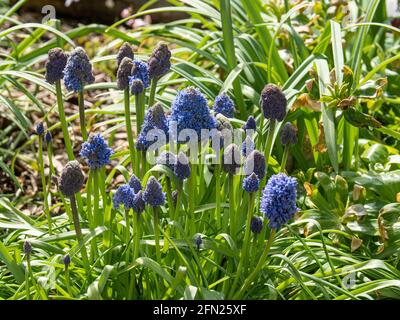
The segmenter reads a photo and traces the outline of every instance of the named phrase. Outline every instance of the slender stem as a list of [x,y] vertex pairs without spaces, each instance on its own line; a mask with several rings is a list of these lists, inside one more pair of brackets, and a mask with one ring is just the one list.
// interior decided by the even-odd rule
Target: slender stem
[[28,253],[26,256],[27,268],[25,271],[25,285],[26,295],[26,299],[29,300],[31,299],[30,294],[30,271],[31,267],[30,262],[30,256]]
[[229,173],[228,179],[229,193],[229,204],[230,220],[230,224],[229,222],[230,228],[230,233],[231,237],[235,238],[236,236],[235,216],[235,206],[234,187],[234,177],[233,175]]
[[129,261],[129,246],[128,246],[130,239],[130,222],[129,215],[130,209],[125,209],[125,236],[126,254],[126,258],[127,264]]
[[132,167],[133,169],[134,164],[135,154],[135,150],[133,137],[131,120],[130,103],[130,99],[129,88],[124,89],[124,106],[126,127],[129,146],[131,161]]
[[266,259],[270,250],[274,236],[275,236],[276,230],[272,229],[267,243],[258,263],[252,273],[249,275],[240,289],[233,298],[234,299],[238,299],[242,297],[242,296],[257,276],[261,270],[264,265]]
[[78,92],[78,99],[79,111],[80,125],[82,136],[84,141],[86,141],[88,137],[85,120],[85,112],[84,99],[83,90],[82,90]]
[[216,204],[215,213],[215,218],[217,223],[217,227],[219,231],[221,227],[221,179],[220,173],[221,171],[221,164],[218,162],[215,167],[216,189],[215,187],[215,191]]
[[140,151],[141,157],[141,166],[142,164],[141,176],[139,177],[144,178],[142,177],[146,174],[147,168],[147,166],[146,151]]
[[158,78],[154,78],[151,80],[151,84],[149,97],[148,106],[149,108],[153,106],[155,99],[156,88],[157,86]]
[[231,288],[229,296],[233,295],[236,289],[237,284],[240,278],[241,272],[242,274],[242,269],[246,270],[247,257],[249,249],[250,237],[250,226],[254,208],[254,200],[255,196],[254,192],[250,192],[252,193],[248,193],[249,197],[248,209],[245,230],[244,241],[243,239],[242,249],[238,266],[234,282]]
[[75,231],[80,248],[80,249],[82,256],[83,262],[88,278],[90,278],[90,269],[88,256],[85,244],[84,245],[83,237],[79,220],[79,216],[77,208],[75,195],[71,195],[73,196],[70,196],[70,200],[73,220]]
[[153,211],[153,217],[154,229],[155,241],[156,255],[156,259],[158,263],[161,263],[161,259],[160,240],[159,221],[158,210],[157,206],[154,206],[152,207]]
[[68,131],[68,127],[64,109],[63,95],[62,94],[61,83],[59,79],[57,82],[56,80],[56,87],[57,103],[59,116],[61,124],[62,131],[63,133],[63,137],[68,157],[69,160],[73,160],[74,158],[72,143],[71,142]]
[[41,177],[41,181],[43,193],[44,203],[44,211],[47,217],[49,234],[52,234],[52,220],[48,204],[47,187],[46,179],[44,169],[43,148],[43,136],[38,136],[39,148],[38,152],[39,154],[39,168]]
[[286,165],[288,157],[290,146],[288,143],[287,145],[285,145],[281,163],[280,172],[285,172]]
[[72,290],[70,285],[70,281],[69,268],[67,264],[65,267],[65,276],[67,291],[68,292],[71,297],[72,295]]
[[134,224],[135,236],[134,247],[133,258],[133,262],[139,257],[140,253],[140,239],[141,235],[140,220],[140,214],[136,213],[134,213],[135,219]]
[[265,156],[266,164],[266,173],[268,168],[269,159],[272,149],[272,144],[274,133],[275,128],[276,124],[276,120],[272,120],[272,118],[269,122],[269,128],[266,142],[264,156]]
[[166,175],[167,193],[167,198],[169,210],[170,218],[173,219],[174,217],[174,213],[175,209],[173,203],[172,196],[172,192],[171,181],[169,177],[167,176]]
[[195,197],[195,189],[196,169],[196,164],[192,162],[191,164],[190,162],[191,172],[188,183],[189,191],[189,204],[187,220],[185,224],[185,231],[186,233],[190,232],[190,225],[194,224],[193,220],[194,214],[194,209],[195,205],[194,201]]
[[101,220],[101,216],[99,208],[99,181],[97,171],[99,169],[95,169],[93,172],[93,194],[94,198],[93,201],[94,213],[93,211],[94,219],[94,226],[95,228],[101,225],[102,224]]

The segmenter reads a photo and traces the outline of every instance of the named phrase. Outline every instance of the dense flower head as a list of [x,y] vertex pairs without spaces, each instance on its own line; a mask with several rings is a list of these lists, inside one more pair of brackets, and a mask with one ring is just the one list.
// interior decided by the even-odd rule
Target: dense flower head
[[133,66],[133,61],[129,58],[127,57],[123,58],[123,59],[119,65],[117,72],[117,85],[118,89],[123,90],[125,90],[129,85],[129,78],[131,75],[132,70]]
[[150,146],[152,144],[157,141],[157,137],[154,137],[154,140],[147,137],[150,130],[161,130],[167,137],[168,133],[168,129],[167,120],[165,116],[163,108],[161,104],[157,103],[147,111],[138,137],[135,146],[137,150],[142,151],[146,151]]
[[178,135],[183,129],[191,129],[195,131],[199,140],[202,138],[201,133],[201,129],[208,129],[208,130],[216,128],[216,122],[215,118],[211,116],[205,96],[197,89],[192,87],[185,88],[187,89],[179,91],[175,99],[172,104],[172,110],[170,120],[170,130],[173,131],[172,124],[176,123]]
[[79,162],[74,160],[68,162],[61,172],[61,176],[59,182],[59,188],[62,193],[66,196],[71,196],[80,191],[83,185],[84,180],[84,176],[81,169]]
[[107,143],[104,139],[100,133],[95,135],[90,135],[88,141],[84,143],[81,148],[80,155],[81,156],[87,159],[89,167],[92,169],[98,169],[110,163],[110,157],[113,153],[112,149],[108,147]]
[[151,206],[159,206],[164,204],[165,202],[165,194],[162,190],[161,184],[158,181],[154,176],[151,176],[148,181],[146,185],[145,189],[143,193],[143,199],[145,203]]
[[190,167],[189,160],[185,154],[181,151],[180,151],[177,157],[177,160],[174,168],[174,172],[177,178],[181,180],[183,180],[189,177],[190,175]]
[[62,259],[64,265],[67,267],[69,266],[71,262],[71,258],[70,258],[69,254],[66,254]]
[[260,210],[269,220],[269,227],[273,229],[279,229],[281,226],[289,221],[299,209],[296,207],[296,193],[297,183],[295,179],[282,173],[272,176],[269,180],[263,191],[260,204]]
[[296,144],[298,140],[297,135],[297,128],[293,125],[291,123],[287,122],[282,129],[280,138],[281,142],[283,145],[292,144]]
[[232,118],[234,114],[234,103],[226,93],[222,93],[216,97],[214,104],[213,109],[216,114],[219,113],[229,118]]
[[140,179],[138,178],[133,174],[132,175],[128,183],[131,188],[133,189],[134,193],[138,193],[141,189],[142,191],[142,187]]
[[254,172],[258,177],[261,181],[263,179],[266,173],[266,165],[265,158],[263,154],[257,150],[253,150],[247,157],[245,161],[244,168],[244,174],[246,175],[250,175]]
[[24,241],[23,246],[23,250],[26,255],[30,255],[32,252],[32,246],[30,242],[28,241]]
[[224,171],[230,174],[236,174],[241,164],[241,157],[239,149],[235,144],[229,144],[225,149],[222,158],[222,167]]
[[76,47],[69,56],[64,71],[64,81],[66,88],[70,91],[78,92],[83,90],[83,85],[93,83],[95,79],[92,72],[92,66],[88,57],[84,49],[80,47]]
[[137,95],[143,92],[145,88],[144,87],[143,81],[137,78],[138,79],[133,79],[130,83],[130,90],[131,94],[136,95]]
[[203,242],[202,238],[200,234],[197,234],[194,238],[194,242],[196,246],[197,250],[200,250],[200,248]]
[[132,205],[135,194],[133,190],[128,183],[123,185],[119,186],[115,193],[113,197],[113,205],[117,210],[122,204],[127,210],[133,207],[132,206]]
[[244,156],[248,156],[251,152],[255,150],[255,144],[251,138],[249,137],[251,136],[246,136],[246,138],[244,142],[242,144],[242,155]]
[[117,54],[117,58],[116,56],[118,67],[121,64],[124,58],[128,58],[131,60],[135,59],[134,58],[134,54],[132,48],[130,44],[126,42],[124,42],[122,46],[120,48]]
[[170,69],[171,65],[170,61],[171,53],[166,44],[161,43],[156,46],[151,55],[148,61],[149,75],[150,79],[159,78],[167,73]]
[[132,203],[132,209],[137,213],[141,213],[144,211],[145,207],[145,203],[143,199],[143,193],[141,190],[135,194]]
[[36,126],[35,131],[37,135],[41,136],[43,135],[45,131],[44,127],[44,123],[43,122],[39,122]]
[[52,136],[50,131],[46,131],[45,137],[45,141],[48,145],[49,144],[52,142]]
[[253,172],[251,175],[243,179],[243,189],[249,193],[258,191],[260,182],[260,180],[257,175]]
[[253,116],[249,116],[246,122],[242,127],[242,129],[247,130],[256,130],[256,121]]
[[150,84],[149,72],[147,64],[139,60],[133,60],[133,66],[132,70],[131,75],[129,79],[130,88],[132,86],[132,82],[136,79],[142,80],[144,88],[148,88]]
[[259,216],[253,216],[251,220],[250,226],[250,230],[255,234],[260,234],[263,228],[263,218]]
[[279,87],[273,84],[267,84],[264,88],[261,93],[260,104],[265,118],[273,120],[282,121],[286,115],[286,111],[287,101],[285,96]]
[[49,50],[48,54],[48,58],[45,64],[46,73],[45,74],[45,78],[48,83],[53,84],[57,81],[63,79],[64,75],[64,69],[67,63],[68,55],[60,48],[54,48]]
[[176,163],[177,161],[176,155],[171,152],[167,151],[164,151],[157,157],[156,162],[157,164],[166,166],[173,171]]

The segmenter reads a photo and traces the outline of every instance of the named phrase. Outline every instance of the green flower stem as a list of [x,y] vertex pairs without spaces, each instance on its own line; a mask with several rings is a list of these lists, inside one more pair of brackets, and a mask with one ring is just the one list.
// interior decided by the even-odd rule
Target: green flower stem
[[143,90],[143,92],[137,95],[135,95],[136,113],[137,121],[137,126],[136,130],[138,135],[139,133],[144,120],[144,105],[145,93]]
[[43,148],[43,138],[42,136],[38,136],[39,148],[39,167],[43,192],[44,204],[44,211],[47,217],[49,234],[52,234],[52,220],[48,204],[47,187],[46,179],[44,169]]
[[252,193],[248,193],[249,197],[247,217],[245,229],[245,233],[243,242],[242,249],[240,256],[239,264],[237,270],[233,285],[232,285],[229,296],[231,296],[235,293],[236,287],[243,269],[246,271],[247,259],[249,249],[250,239],[250,227],[252,216],[253,216],[254,206],[255,192],[250,192]]
[[264,154],[266,162],[266,174],[268,167],[269,159],[272,149],[272,143],[274,135],[275,125],[276,127],[276,121],[274,120],[270,120],[269,123],[269,128],[266,142],[265,146],[265,150]]
[[172,199],[172,192],[171,181],[169,177],[167,175],[166,177],[166,183],[167,187],[166,189],[167,199],[169,210],[170,218],[172,219],[174,218],[174,214],[175,210]]
[[185,224],[185,231],[186,233],[190,232],[190,226],[194,224],[193,217],[194,219],[194,209],[195,205],[194,201],[195,197],[196,169],[196,164],[192,162],[191,164],[190,162],[191,172],[188,183],[189,193],[189,197],[188,209],[188,213],[187,220]]
[[26,299],[29,300],[31,299],[30,294],[30,277],[31,269],[30,258],[30,254],[27,254],[26,256],[27,268],[25,271],[25,285],[26,295]]
[[265,263],[267,257],[271,247],[273,239],[275,235],[276,231],[275,229],[272,229],[267,243],[264,250],[262,255],[260,258],[258,263],[253,271],[246,279],[239,291],[234,295],[233,299],[238,299],[242,298],[243,295],[260,272]]
[[181,211],[181,207],[183,192],[183,182],[179,181],[177,187],[177,191],[178,191],[177,195],[177,199],[176,204],[174,215],[174,221],[178,221],[178,220],[180,216]]
[[73,221],[77,238],[79,244],[83,262],[86,272],[89,281],[90,277],[90,268],[88,256],[85,244],[84,242],[79,220],[79,216],[77,208],[75,195],[71,195],[70,198],[71,207],[72,211]]
[[288,157],[290,147],[289,143],[288,145],[285,145],[284,152],[282,158],[280,170],[281,173],[285,172],[285,169]]
[[134,213],[135,218],[134,225],[135,240],[134,241],[133,259],[133,263],[140,255],[140,244],[141,232],[141,228],[140,224],[141,224],[140,214],[136,213]]
[[159,221],[158,209],[157,205],[152,207],[153,213],[154,233],[155,237],[155,241],[156,257],[156,261],[159,263],[161,263],[161,259],[160,240]]
[[72,297],[73,295],[70,283],[70,281],[69,268],[67,264],[65,267],[65,278],[67,290],[68,294]]
[[59,79],[57,82],[56,80],[56,89],[57,103],[59,116],[61,124],[62,131],[63,133],[63,137],[68,157],[69,160],[74,160],[73,148],[71,142],[69,135],[67,122],[64,109],[63,95],[62,94],[61,83]]
[[126,258],[127,264],[129,261],[129,246],[128,246],[130,239],[130,222],[129,217],[130,209],[125,209],[125,236],[126,252]]
[[131,120],[130,103],[130,99],[129,88],[124,89],[124,104],[125,118],[127,134],[129,146],[132,167],[133,169],[135,158],[135,152],[134,141],[133,137]]
[[[94,174],[93,170],[89,170],[89,174],[86,186],[86,213],[89,225],[89,227],[90,231],[94,231],[95,227],[94,219],[92,209],[92,201],[93,179],[93,174]],[[92,241],[91,244],[91,261],[92,261],[96,258],[98,250],[96,241]]]
[[84,99],[83,90],[82,90],[78,92],[78,97],[79,113],[80,123],[81,133],[84,141],[86,141],[88,137],[88,135],[86,127],[85,116],[85,112]]
[[234,197],[235,192],[234,187],[234,175],[233,175],[229,173],[228,177],[229,197],[229,203],[230,223],[229,221],[230,229],[230,234],[233,239],[235,239],[236,235],[235,216],[235,195]]
[[94,222],[94,226],[95,228],[101,225],[101,216],[99,208],[99,181],[97,171],[97,169],[93,170],[93,206],[94,212],[93,210]]
[[146,174],[147,168],[147,166],[146,151],[140,151],[141,157],[141,166],[142,164],[141,174],[140,178],[144,178],[142,177]]
[[148,106],[149,108],[153,106],[155,99],[156,88],[157,86],[158,78],[153,78],[151,81],[150,93],[149,95]]
[[215,216],[216,221],[218,230],[220,230],[222,226],[221,225],[221,176],[221,164],[218,162],[215,166],[215,177],[216,181],[215,196],[216,201]]

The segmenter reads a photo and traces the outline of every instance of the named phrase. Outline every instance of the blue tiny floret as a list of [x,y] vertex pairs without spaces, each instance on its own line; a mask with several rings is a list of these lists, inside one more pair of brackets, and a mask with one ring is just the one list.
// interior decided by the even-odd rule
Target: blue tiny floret
[[129,86],[131,87],[134,80],[138,79],[142,81],[143,85],[144,88],[148,88],[150,84],[149,72],[147,64],[139,60],[134,60],[133,62],[134,66],[132,70],[132,74],[129,78]]
[[64,71],[64,82],[67,90],[77,92],[82,91],[85,84],[89,84],[93,83],[95,79],[92,72],[92,66],[86,53],[83,48],[77,47],[69,56]]
[[133,174],[132,175],[129,181],[130,188],[131,187],[134,191],[136,193],[138,193],[141,189],[142,191],[142,187],[140,179],[138,178]]
[[113,202],[114,208],[119,209],[120,205],[124,205],[125,209],[129,209],[132,208],[133,201],[135,196],[135,194],[133,190],[128,184],[124,184],[118,188],[113,197]]
[[90,136],[87,142],[83,143],[80,153],[80,156],[87,159],[90,169],[98,169],[110,163],[110,157],[113,153],[112,149],[108,147],[108,146],[101,134],[97,134]]
[[216,97],[214,104],[213,109],[216,114],[219,113],[229,118],[232,118],[234,114],[234,103],[226,93],[222,93]]
[[243,189],[249,193],[258,191],[259,187],[260,181],[256,174],[254,173],[251,174],[251,175],[243,179]]
[[145,203],[151,206],[159,206],[164,204],[165,202],[165,194],[162,190],[161,184],[158,181],[153,175],[152,177],[150,177],[148,181],[145,189],[143,193],[143,199]]

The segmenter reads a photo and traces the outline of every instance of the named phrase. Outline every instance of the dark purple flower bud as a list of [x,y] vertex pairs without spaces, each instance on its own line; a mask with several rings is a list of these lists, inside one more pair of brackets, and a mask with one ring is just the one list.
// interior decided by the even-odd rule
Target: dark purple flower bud
[[118,66],[120,66],[124,58],[128,58],[131,60],[135,59],[134,58],[134,54],[132,48],[130,44],[126,42],[124,42],[122,46],[120,48],[116,57]]
[[298,140],[297,137],[297,128],[293,125],[291,123],[287,122],[284,126],[281,132],[280,140],[283,145],[292,144],[296,144]]
[[125,57],[119,65],[117,72],[117,85],[118,89],[123,90],[125,90],[129,85],[129,77],[131,76],[131,72],[133,67],[133,62],[130,58],[126,57]]
[[243,179],[243,189],[249,193],[258,191],[259,187],[260,181],[257,175],[253,172],[251,175]]
[[75,160],[68,162],[62,171],[61,176],[59,182],[59,188],[62,193],[66,196],[71,196],[80,191],[83,185],[84,181],[84,176],[81,169],[79,162]]
[[260,234],[263,228],[263,218],[258,216],[253,216],[255,217],[252,217],[250,225],[250,230],[255,234]]
[[197,250],[200,250],[200,248],[203,242],[202,238],[200,234],[197,234],[194,239],[194,240]]
[[45,73],[45,78],[48,83],[53,84],[57,81],[60,80],[64,77],[64,70],[67,62],[68,56],[66,53],[64,53],[62,49],[58,48],[54,48],[49,50],[48,54],[48,58],[45,64],[46,74]]
[[129,181],[129,186],[133,189],[134,193],[138,193],[141,189],[142,191],[142,187],[140,179],[138,179],[133,173]]
[[174,168],[174,172],[177,178],[181,180],[183,180],[189,177],[191,172],[190,169],[189,160],[185,154],[181,151],[180,151],[177,157],[177,161],[175,166]]
[[23,245],[23,250],[26,255],[30,255],[32,252],[32,246],[30,242],[29,241],[25,241]]
[[156,78],[156,79],[161,77],[167,73],[170,69],[171,65],[170,61],[171,53],[166,44],[160,44],[155,47],[148,61],[149,75],[150,79]]
[[136,95],[137,95],[143,92],[144,90],[144,86],[142,80],[138,79],[133,79],[132,81],[131,79],[130,86],[131,94]]
[[50,131],[47,131],[45,135],[45,141],[48,145],[49,144],[52,142],[52,136]]
[[236,174],[241,164],[241,157],[239,149],[235,144],[231,144],[225,148],[224,153],[222,157],[222,167],[224,171],[230,174]]
[[246,175],[250,175],[254,172],[258,177],[261,181],[263,179],[266,173],[266,164],[264,155],[257,150],[253,150],[246,159],[245,161],[244,170],[244,174]]
[[41,136],[43,135],[45,131],[43,122],[39,122],[36,126],[36,129],[35,130],[37,135]]
[[273,120],[282,121],[286,115],[286,111],[287,101],[285,96],[279,87],[273,84],[267,84],[264,88],[261,93],[260,103],[265,118]]
[[244,124],[242,128],[245,130],[256,130],[256,122],[253,116],[249,116],[246,123]]
[[71,258],[70,258],[69,254],[67,254],[62,258],[64,259],[62,259],[65,266],[66,267],[68,267],[69,266],[71,262]]
[[132,209],[138,214],[143,212],[145,208],[145,203],[143,199],[143,194],[141,190],[137,193],[136,193],[133,199],[132,205]]
[[166,193],[162,192],[162,188],[161,185],[154,176],[151,176],[148,181],[145,189],[143,193],[143,199],[145,203],[151,206],[159,206],[164,204],[165,202],[165,194]]

